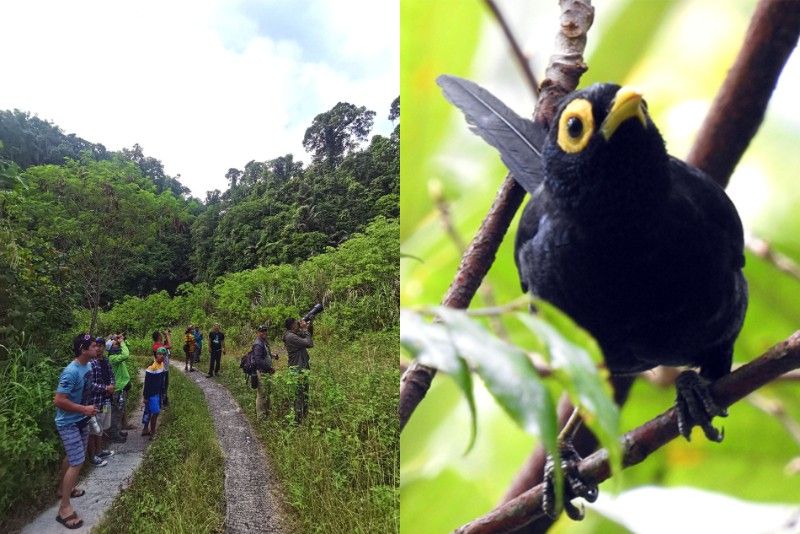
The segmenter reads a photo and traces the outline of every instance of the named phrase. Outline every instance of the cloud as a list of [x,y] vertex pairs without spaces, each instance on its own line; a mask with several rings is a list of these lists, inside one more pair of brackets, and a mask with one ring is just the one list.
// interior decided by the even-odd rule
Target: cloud
[[[399,94],[399,18],[397,5],[386,11],[386,3],[309,1],[294,3],[265,1],[129,2],[93,1],[80,2],[36,1],[1,5],[0,16],[5,25],[0,40],[7,75],[0,87],[0,108],[21,108],[55,122],[65,130],[115,150],[141,143],[146,154],[162,159],[168,174],[178,174],[195,196],[204,197],[206,190],[226,187],[224,175],[229,167],[242,168],[247,161],[268,159],[288,153],[307,160],[302,144],[303,133],[315,116],[343,100],[377,111],[375,133],[389,133],[391,126],[385,118],[391,101]],[[287,3],[296,7],[293,21]]]

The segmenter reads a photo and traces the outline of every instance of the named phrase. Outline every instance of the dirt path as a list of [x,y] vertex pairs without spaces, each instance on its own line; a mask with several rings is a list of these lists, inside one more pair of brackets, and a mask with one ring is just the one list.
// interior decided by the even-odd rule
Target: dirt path
[[[128,422],[138,427],[129,431],[127,442],[112,444],[110,448],[116,453],[107,459],[108,463],[105,467],[89,468],[87,462],[82,471],[88,473],[77,486],[86,490],[86,495],[71,500],[72,505],[84,522],[80,529],[68,530],[55,521],[58,511],[58,502],[43,512],[22,530],[22,534],[62,534],[66,532],[85,533],[90,531],[93,526],[97,524],[111,505],[118,493],[129,486],[134,472],[141,463],[144,451],[149,442],[147,438],[140,436],[139,423],[142,417],[142,405],[130,397],[127,402],[136,402],[136,407],[130,414]],[[140,379],[144,379],[144,372],[140,371]]]
[[[263,448],[241,409],[226,388],[207,376],[197,365],[197,371],[184,373],[204,391],[224,458],[226,512],[225,533],[280,533],[289,531],[288,517],[282,506],[283,499],[278,490],[279,484]],[[172,361],[172,368],[183,373],[183,364],[179,361]]]

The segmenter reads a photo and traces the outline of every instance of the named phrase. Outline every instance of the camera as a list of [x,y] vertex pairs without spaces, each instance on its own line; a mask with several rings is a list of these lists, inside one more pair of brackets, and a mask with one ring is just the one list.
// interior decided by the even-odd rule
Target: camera
[[315,316],[322,312],[325,309],[321,303],[316,303],[302,318],[302,320],[308,322],[314,320]]

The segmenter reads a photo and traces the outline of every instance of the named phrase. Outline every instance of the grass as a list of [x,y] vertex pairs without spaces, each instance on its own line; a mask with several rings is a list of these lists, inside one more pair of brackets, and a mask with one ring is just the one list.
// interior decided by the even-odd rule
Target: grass
[[[278,370],[272,378],[272,414],[265,420],[255,420],[255,391],[248,386],[239,367],[239,358],[247,349],[241,347],[228,349],[228,355],[223,357],[222,373],[218,379],[231,391],[263,442],[285,489],[287,502],[294,511],[302,532],[348,533],[395,532],[399,531],[399,433],[396,413],[398,398],[398,335],[396,330],[362,336],[360,341],[344,344],[331,340],[315,340],[316,346],[311,351],[310,398],[309,415],[299,427],[293,424],[294,376],[286,367],[286,355],[281,343]],[[203,370],[207,372],[208,356],[204,353]]]
[[[161,414],[155,439],[148,448],[130,487],[118,495],[103,521],[93,529],[93,533],[161,533],[203,533],[222,532],[224,519],[224,481],[223,458],[204,396],[201,390],[181,373],[174,370],[170,373],[169,399],[171,405]],[[152,359],[139,357],[138,362],[143,368]]]

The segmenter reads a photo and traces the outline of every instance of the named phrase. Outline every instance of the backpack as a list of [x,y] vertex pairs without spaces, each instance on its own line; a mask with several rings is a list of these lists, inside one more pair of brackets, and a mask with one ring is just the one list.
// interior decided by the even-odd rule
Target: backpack
[[251,350],[241,358],[240,367],[246,375],[256,375],[257,363],[255,357],[252,350]]

